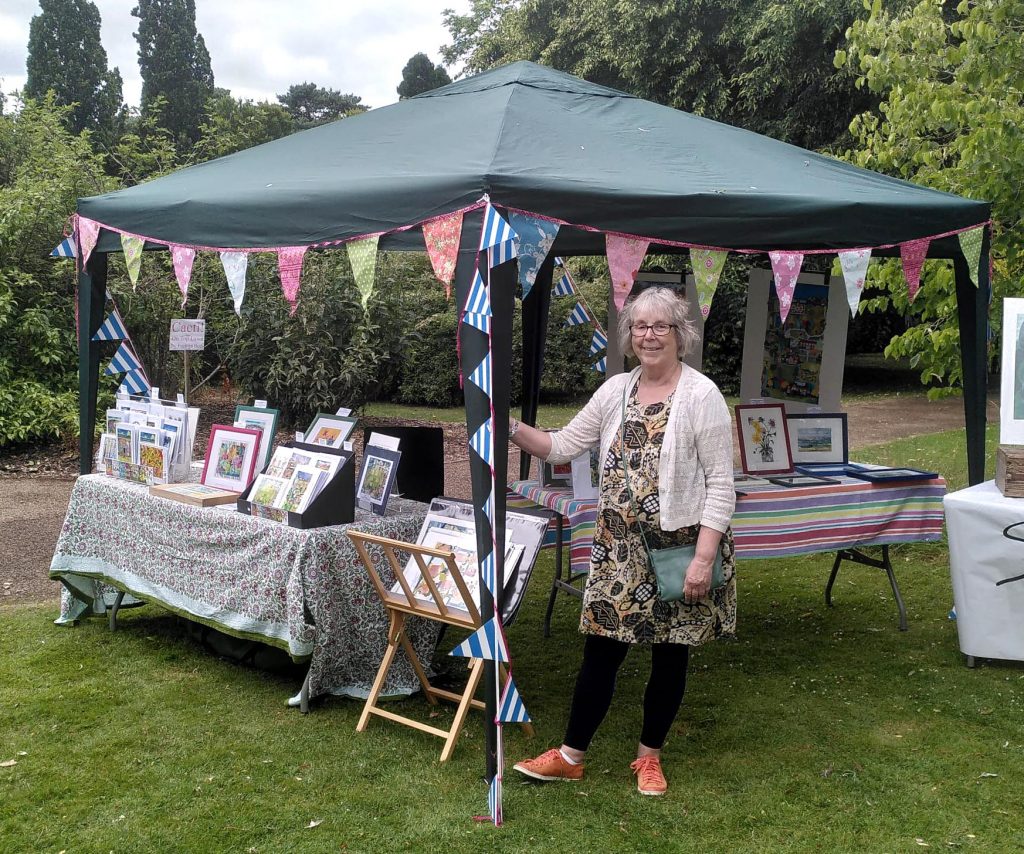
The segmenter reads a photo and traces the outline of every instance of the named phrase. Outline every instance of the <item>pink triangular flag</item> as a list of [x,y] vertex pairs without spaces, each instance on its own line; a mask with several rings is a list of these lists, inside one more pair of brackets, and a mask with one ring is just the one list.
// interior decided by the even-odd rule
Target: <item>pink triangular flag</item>
[[606,254],[611,277],[614,303],[617,309],[621,310],[633,284],[651,241],[624,237],[608,234],[606,238]]
[[279,270],[283,294],[291,306],[289,314],[293,315],[296,310],[303,260],[307,247],[300,246],[298,247],[285,247],[277,249]]
[[100,225],[99,223],[90,219],[78,216],[78,233],[80,248],[80,253],[82,268],[84,269],[88,261],[89,257],[97,242]]
[[930,238],[921,238],[916,240],[908,241],[900,244],[900,251],[904,276],[908,285],[909,301],[913,303],[920,286],[920,275],[930,242]]
[[792,302],[796,284],[801,271],[803,252],[777,251],[769,252],[775,281],[776,291],[779,301],[781,322],[784,324],[788,315]]
[[196,252],[190,247],[179,245],[171,245],[170,247],[175,275],[182,295],[182,307],[185,307],[192,272],[192,268]]
[[423,223],[422,230],[427,250],[436,278],[445,285],[446,295],[450,299],[462,227],[463,214],[461,211]]
[[857,310],[865,282],[867,270],[871,255],[871,249],[841,250],[838,255],[842,271],[849,304],[852,314],[856,315]]

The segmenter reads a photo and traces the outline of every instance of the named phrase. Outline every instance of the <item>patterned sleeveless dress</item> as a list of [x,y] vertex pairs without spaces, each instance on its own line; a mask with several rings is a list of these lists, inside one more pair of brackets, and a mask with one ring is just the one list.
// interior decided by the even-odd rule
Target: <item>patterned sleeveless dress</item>
[[[627,401],[623,451],[621,434],[615,438],[604,461],[596,529],[579,630],[583,633],[607,636],[627,643],[677,643],[696,645],[735,633],[737,608],[734,549],[731,529],[723,535],[721,544],[726,583],[698,603],[664,602],[657,596],[657,581],[649,568],[638,524],[642,524],[652,548],[695,543],[701,526],[697,525],[661,532],[658,487],[658,465],[672,399],[646,406],[637,402],[635,388]],[[622,452],[628,455],[629,478],[640,519],[634,518],[622,463]]]

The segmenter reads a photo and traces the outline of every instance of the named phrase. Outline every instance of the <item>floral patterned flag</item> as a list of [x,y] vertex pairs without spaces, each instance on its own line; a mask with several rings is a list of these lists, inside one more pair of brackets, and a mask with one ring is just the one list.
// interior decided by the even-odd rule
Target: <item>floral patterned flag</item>
[[803,256],[801,252],[775,251],[769,253],[775,281],[776,290],[779,301],[781,319],[784,324],[788,315],[792,302],[796,284],[800,273]]
[[279,272],[283,293],[290,306],[289,314],[293,316],[296,310],[301,278],[301,273],[304,257],[307,247],[302,246],[282,247],[277,250]]
[[838,256],[842,271],[851,313],[856,315],[866,278],[866,274],[871,255],[871,249],[859,249],[839,251]]
[[559,229],[559,224],[520,213],[512,212],[508,215],[511,228],[519,235],[518,268],[523,300],[527,297],[535,282],[539,270],[551,249]]
[[171,245],[170,247],[175,275],[182,295],[182,307],[185,307],[196,252],[193,248],[180,245]]
[[90,219],[79,216],[77,220],[77,225],[78,237],[81,249],[82,266],[85,267],[94,248],[97,242],[100,227],[99,223]]
[[127,270],[133,289],[136,289],[141,267],[141,259],[145,239],[122,233],[120,236],[121,243]]
[[651,241],[624,237],[608,234],[606,238],[606,252],[611,278],[614,303],[617,309],[621,310],[633,284]]
[[379,235],[346,243],[349,258],[358,289],[360,291],[363,308],[367,309],[369,300],[374,288],[375,270]]
[[230,252],[226,251],[218,253],[226,276],[229,290],[233,299],[236,315],[240,316],[240,309],[245,295],[248,257],[248,253],[240,252]]
[[447,298],[451,298],[451,286],[454,276],[462,228],[463,214],[461,211],[422,223],[422,230],[427,250],[436,278],[444,284]]
[[930,242],[930,238],[922,238],[900,244],[900,249],[903,271],[908,287],[909,299],[912,304],[915,299],[920,286],[920,275]]
[[450,652],[450,656],[474,658],[503,662],[507,663],[510,659],[502,628],[497,623],[497,617],[494,617],[467,638]]
[[958,237],[961,250],[967,263],[971,279],[977,287],[979,283],[979,269],[984,229],[983,225],[960,233]]
[[690,256],[698,294],[698,300],[701,314],[704,319],[708,317],[711,305],[728,253],[722,250],[700,249],[690,248]]

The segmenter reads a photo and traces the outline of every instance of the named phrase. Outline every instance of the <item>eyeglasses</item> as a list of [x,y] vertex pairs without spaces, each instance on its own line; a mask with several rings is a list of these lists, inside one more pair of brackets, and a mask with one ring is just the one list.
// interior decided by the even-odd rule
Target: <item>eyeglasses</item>
[[639,323],[631,325],[631,331],[634,336],[641,337],[645,336],[650,329],[657,336],[664,336],[668,334],[670,330],[674,329],[676,325],[663,322],[658,322],[653,324]]

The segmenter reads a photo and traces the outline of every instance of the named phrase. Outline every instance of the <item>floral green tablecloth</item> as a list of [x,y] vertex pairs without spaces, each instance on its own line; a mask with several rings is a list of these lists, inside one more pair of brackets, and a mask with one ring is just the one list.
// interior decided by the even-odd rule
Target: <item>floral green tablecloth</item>
[[[386,614],[345,531],[350,528],[414,542],[426,512],[426,505],[397,498],[388,503],[388,515],[382,518],[357,509],[354,525],[301,530],[217,507],[201,508],[149,495],[147,487],[98,474],[77,479],[49,573],[64,584],[60,622],[71,622],[87,612],[103,612],[110,586],[236,636],[259,640],[283,648],[296,660],[309,660],[309,696],[327,693],[366,697],[388,640]],[[384,688],[386,694],[411,693],[420,687],[410,664],[400,654]],[[428,661],[438,636],[438,624],[413,619],[408,628],[417,651]]]

